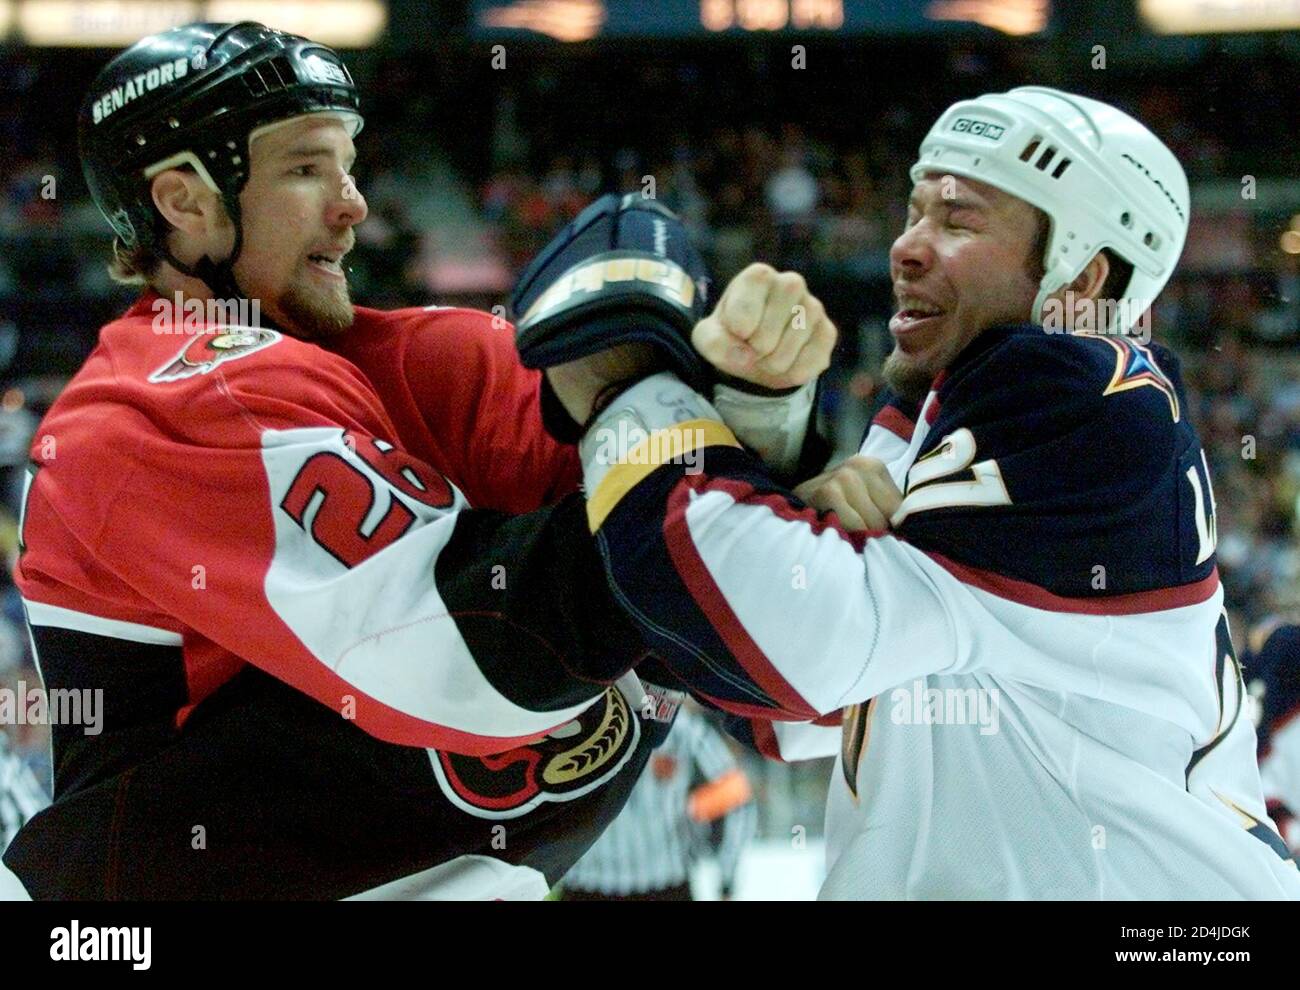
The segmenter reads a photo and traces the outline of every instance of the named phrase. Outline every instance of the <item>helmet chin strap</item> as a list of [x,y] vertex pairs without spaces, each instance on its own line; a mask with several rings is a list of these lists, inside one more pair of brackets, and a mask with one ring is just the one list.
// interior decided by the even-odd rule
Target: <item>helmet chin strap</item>
[[233,301],[247,298],[235,279],[233,268],[242,250],[243,239],[242,220],[237,195],[222,195],[223,202],[235,228],[235,239],[233,247],[228,257],[221,261],[215,261],[205,253],[193,266],[179,261],[163,241],[160,252],[169,264],[183,274],[198,279],[208,287],[215,299]]

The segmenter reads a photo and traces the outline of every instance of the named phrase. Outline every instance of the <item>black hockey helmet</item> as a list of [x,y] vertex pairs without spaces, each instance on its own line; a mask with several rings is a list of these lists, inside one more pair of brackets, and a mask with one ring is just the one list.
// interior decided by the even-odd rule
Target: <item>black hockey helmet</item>
[[[182,26],[143,39],[116,56],[98,75],[80,111],[78,133],[83,172],[95,202],[125,247],[148,247],[185,273],[203,279],[217,296],[238,295],[231,269],[243,244],[238,197],[248,177],[250,136],[261,126],[306,114],[335,111],[349,121],[353,137],[362,127],[357,88],[337,53],[323,45],[252,22],[232,24],[199,23]],[[165,246],[166,225],[152,204],[151,179],[166,168],[189,166],[220,196],[238,232],[231,256],[220,263],[206,257],[193,267],[178,263]]]

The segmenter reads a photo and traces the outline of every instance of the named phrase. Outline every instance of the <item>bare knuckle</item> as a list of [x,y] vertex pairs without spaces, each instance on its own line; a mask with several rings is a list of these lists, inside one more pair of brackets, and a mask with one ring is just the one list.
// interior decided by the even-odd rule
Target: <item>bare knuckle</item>
[[860,469],[871,473],[880,474],[886,473],[884,464],[881,460],[866,455],[858,454],[848,459],[847,463],[855,465]]
[[797,272],[787,271],[779,274],[776,278],[779,288],[793,295],[802,295],[806,293],[806,283],[802,275]]

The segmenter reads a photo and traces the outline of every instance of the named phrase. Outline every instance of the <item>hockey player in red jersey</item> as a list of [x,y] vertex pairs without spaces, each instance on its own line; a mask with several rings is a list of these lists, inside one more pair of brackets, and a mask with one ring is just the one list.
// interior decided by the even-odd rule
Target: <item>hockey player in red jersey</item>
[[[573,417],[589,424],[580,446],[590,522],[617,596],[669,669],[668,678],[727,710],[807,719],[847,704],[841,757],[828,801],[826,898],[1300,898],[1300,874],[1268,814],[1215,565],[1215,509],[1205,458],[1187,413],[1176,357],[1147,338],[1140,321],[1176,264],[1188,229],[1188,183],[1174,155],[1143,124],[1107,104],[1041,86],[955,103],[933,125],[914,164],[907,225],[892,246],[895,348],[883,369],[893,394],[862,443],[862,459],[799,490],[823,507],[853,506],[863,530],[809,507],[742,449],[710,403],[670,372],[614,384],[579,356],[551,378]],[[525,319],[519,337],[525,359],[532,345]]]
[[[367,205],[349,175],[361,120],[355,86],[335,52],[304,39],[245,23],[187,26],[142,41],[108,64],[86,101],[79,128],[87,181],[116,234],[116,269],[150,287],[126,314],[111,324],[38,431],[25,501],[18,579],[46,687],[103,691],[102,733],[55,726],[55,802],[21,831],[3,858],[33,897],[538,897],[569,868],[620,808],[653,746],[669,726],[677,697],[629,673],[646,649],[611,600],[585,523],[576,453],[544,432],[574,427],[514,353],[511,330],[481,312],[437,308],[381,312],[351,305],[342,262]],[[660,338],[703,388],[712,379],[687,339],[704,309],[703,270],[674,220],[654,203],[600,201],[579,228],[656,275],[623,282],[619,305],[641,305],[667,276],[678,278],[675,301],[652,300]],[[783,396],[715,393],[773,462],[793,469],[804,452],[812,380],[827,362],[835,332],[797,281],[786,278],[779,303],[811,306],[815,317],[780,360],[733,345],[715,356],[716,367],[798,389]],[[256,302],[261,320],[239,315]]]

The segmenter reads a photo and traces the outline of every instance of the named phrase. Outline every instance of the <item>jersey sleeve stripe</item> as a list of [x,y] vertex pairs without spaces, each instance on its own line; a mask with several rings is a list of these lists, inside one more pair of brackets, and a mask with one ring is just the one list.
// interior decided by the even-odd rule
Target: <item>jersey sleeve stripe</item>
[[926,551],[926,555],[963,583],[1008,600],[1042,610],[1063,613],[1098,615],[1134,615],[1168,610],[1198,604],[1211,598],[1219,588],[1217,568],[1202,580],[1182,585],[1148,591],[1094,598],[1085,598],[1060,596],[1032,583],[959,563],[937,553]]
[[663,531],[669,553],[678,572],[693,597],[736,660],[761,688],[786,710],[802,718],[812,718],[819,714],[794,689],[754,640],[725,597],[700,554],[686,517],[694,492],[688,477],[670,496]]
[[714,420],[695,419],[653,432],[624,455],[605,475],[588,501],[588,519],[591,530],[595,532],[618,503],[637,485],[660,466],[683,458],[686,454],[707,446],[721,445],[741,447],[732,432],[722,423]]
[[109,618],[24,598],[24,604],[30,624],[34,626],[46,626],[77,631],[150,645],[182,646],[182,635],[177,632],[133,622]]
[[915,423],[896,407],[888,404],[879,411],[872,421],[872,425],[880,427],[907,442],[911,441],[915,428]]
[[780,757],[783,761],[790,762],[834,756],[841,749],[842,731],[840,723],[841,712],[837,711],[834,715],[835,721],[834,725],[826,724],[821,719],[806,723],[781,722],[772,725],[779,745]]

